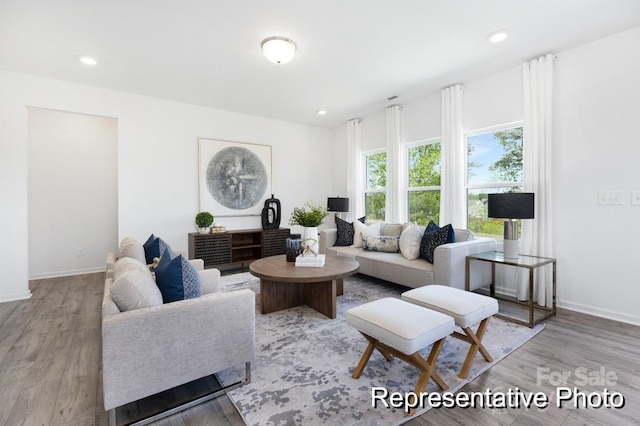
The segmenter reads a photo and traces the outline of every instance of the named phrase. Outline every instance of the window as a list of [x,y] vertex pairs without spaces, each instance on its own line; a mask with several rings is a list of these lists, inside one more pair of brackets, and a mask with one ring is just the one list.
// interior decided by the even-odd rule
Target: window
[[378,152],[365,153],[365,211],[367,221],[382,221],[385,217],[386,189],[386,160],[387,156],[385,151],[376,151]]
[[413,221],[421,225],[427,225],[431,219],[439,224],[440,202],[441,168],[441,145],[439,140],[420,142],[407,146],[407,170],[408,174],[407,183],[407,196],[409,221]]
[[467,135],[467,198],[468,226],[476,235],[497,238],[503,238],[503,219],[492,219],[487,217],[487,194],[502,192],[522,192],[523,178],[523,128],[511,125],[495,128],[490,131],[485,130],[477,133],[471,133]]

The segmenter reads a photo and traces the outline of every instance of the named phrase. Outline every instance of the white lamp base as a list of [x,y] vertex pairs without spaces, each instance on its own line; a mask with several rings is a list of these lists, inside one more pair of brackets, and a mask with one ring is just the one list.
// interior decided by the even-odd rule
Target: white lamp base
[[518,258],[519,254],[519,240],[508,240],[507,239],[503,240],[504,243],[503,248],[504,258]]

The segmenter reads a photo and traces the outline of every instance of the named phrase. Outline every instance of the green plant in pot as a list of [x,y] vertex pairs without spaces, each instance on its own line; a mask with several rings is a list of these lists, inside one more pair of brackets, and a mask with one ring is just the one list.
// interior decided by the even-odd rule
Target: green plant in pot
[[302,236],[303,244],[305,244],[310,248],[312,253],[318,254],[318,231],[317,227],[322,224],[323,219],[328,215],[327,210],[308,201],[303,208],[295,207],[291,215],[289,222],[290,225],[298,225],[304,227]]
[[198,227],[200,233],[208,233],[210,227],[213,223],[214,217],[211,213],[206,211],[202,211],[197,214],[195,218],[195,223]]

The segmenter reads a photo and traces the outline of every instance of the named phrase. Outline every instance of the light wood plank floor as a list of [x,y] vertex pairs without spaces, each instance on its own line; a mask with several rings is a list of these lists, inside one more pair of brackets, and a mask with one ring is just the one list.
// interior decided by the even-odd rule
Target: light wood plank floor
[[[0,303],[0,425],[106,425],[106,417],[102,408],[100,305],[104,278],[103,273],[32,281],[29,285],[33,294],[30,300]],[[569,311],[559,310],[558,315],[547,321],[543,332],[464,388],[466,392],[491,390],[498,391],[518,388],[526,392],[554,393],[556,386],[545,379],[537,384],[538,368],[547,368],[547,374],[571,372],[566,386],[572,386],[584,376],[595,377],[603,368],[606,374],[615,374],[615,385],[606,386],[612,391],[619,392],[627,399],[623,409],[594,409],[556,408],[554,403],[547,410],[433,409],[420,417],[408,421],[409,425],[613,425],[640,424],[640,328]],[[243,421],[229,400],[224,396],[161,421],[159,425],[242,425]],[[583,392],[602,392],[603,386],[589,383],[578,386]]]

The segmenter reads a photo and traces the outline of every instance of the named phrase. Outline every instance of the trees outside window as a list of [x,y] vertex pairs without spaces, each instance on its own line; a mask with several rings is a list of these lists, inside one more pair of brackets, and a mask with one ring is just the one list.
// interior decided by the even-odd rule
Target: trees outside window
[[387,155],[385,151],[379,151],[377,152],[365,153],[365,186],[365,214],[368,221],[382,221],[385,217],[386,189],[386,163]]
[[430,141],[425,141],[407,146],[407,169],[408,173],[407,186],[407,194],[409,221],[413,221],[421,225],[427,225],[431,219],[439,224],[440,202],[441,168],[441,145],[438,139]]
[[467,136],[467,196],[468,226],[476,235],[497,238],[502,238],[503,232],[503,219],[492,219],[487,217],[487,194],[503,192],[522,192],[523,178],[523,127],[508,126],[478,133],[472,133]]

